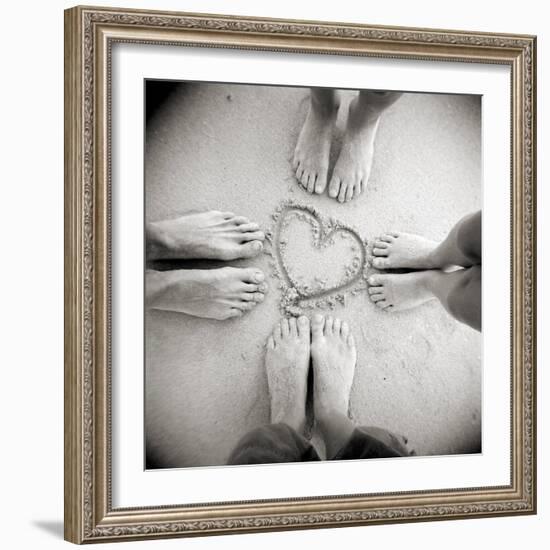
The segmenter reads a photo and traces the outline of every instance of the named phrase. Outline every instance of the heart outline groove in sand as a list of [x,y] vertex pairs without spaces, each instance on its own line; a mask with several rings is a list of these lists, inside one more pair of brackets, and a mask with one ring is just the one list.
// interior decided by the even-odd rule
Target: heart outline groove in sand
[[[270,246],[266,253],[272,256],[270,264],[275,276],[280,282],[279,287],[282,292],[280,303],[280,308],[283,315],[296,316],[303,314],[305,309],[333,309],[338,304],[345,305],[349,294],[356,295],[367,287],[366,280],[369,267],[369,256],[367,252],[367,242],[360,235],[357,229],[334,218],[326,218],[314,207],[287,200],[279,205],[272,216],[275,223],[273,228],[265,233]],[[293,218],[309,224],[312,234],[312,246],[315,251],[327,249],[336,244],[334,238],[340,233],[342,239],[349,239],[356,242],[351,247],[357,251],[349,265],[345,266],[345,277],[338,284],[326,287],[326,281],[315,276],[316,286],[313,290],[311,284],[299,283],[292,270],[287,264],[285,257],[285,251],[288,241],[281,237]]]

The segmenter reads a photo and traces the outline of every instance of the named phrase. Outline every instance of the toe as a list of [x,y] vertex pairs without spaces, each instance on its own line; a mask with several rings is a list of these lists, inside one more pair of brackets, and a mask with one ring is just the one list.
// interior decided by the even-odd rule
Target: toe
[[344,340],[347,340],[350,330],[348,323],[344,321],[344,322],[341,323],[341,327],[340,331],[342,336]]
[[338,196],[338,200],[340,203],[344,203],[348,188],[348,184],[344,182],[342,182],[340,186],[340,190]]
[[258,291],[264,293],[264,294],[268,291],[268,287],[267,283],[264,282],[258,286]]
[[335,318],[333,324],[333,334],[338,335],[340,335],[341,329],[341,320],[337,318]]
[[271,336],[269,336],[267,340],[267,348],[272,350],[275,349],[275,341],[273,337]]
[[309,175],[309,171],[308,170],[304,170],[302,176],[300,180],[302,186],[307,190],[308,184]]
[[388,254],[388,250],[384,248],[382,248],[374,247],[372,253],[376,256],[387,256]]
[[340,179],[338,176],[333,175],[330,182],[329,187],[329,195],[331,198],[335,198],[338,196],[340,189],[341,184]]
[[232,222],[238,226],[251,224],[250,223],[250,220],[247,218],[243,216],[237,216],[232,219]]
[[314,191],[315,183],[317,176],[317,174],[315,173],[310,173],[310,174],[308,179],[307,190],[309,193],[313,193]]
[[383,285],[384,281],[383,277],[376,275],[371,275],[368,280],[368,284],[372,287],[380,286]]
[[385,294],[381,293],[377,293],[379,294],[372,294],[370,297],[371,301],[375,303],[376,303],[380,301],[385,300]]
[[260,292],[258,292],[252,294],[253,300],[256,303],[260,303],[264,301],[264,294]]
[[235,217],[235,214],[232,212],[224,212],[223,211],[222,216],[225,220],[229,220]]
[[327,170],[321,170],[317,175],[316,181],[315,182],[315,186],[314,190],[316,194],[322,194],[324,191],[326,187],[327,181]]
[[395,238],[391,234],[387,233],[380,237],[380,240],[388,243],[392,243],[393,242]]
[[282,336],[283,338],[288,337],[290,333],[290,329],[288,319],[285,318],[281,320],[281,330]]
[[325,320],[324,333],[327,337],[328,336],[332,335],[333,331],[333,326],[334,320],[332,317],[328,316]]
[[233,318],[237,318],[242,316],[243,312],[240,310],[236,308],[231,308],[227,317],[228,319]]
[[355,346],[355,342],[354,338],[352,334],[349,334],[347,338],[347,343],[349,347],[354,348]]
[[385,309],[390,305],[388,301],[386,300],[381,300],[377,302],[376,301],[376,306],[381,309]]
[[377,268],[378,269],[385,269],[389,267],[389,263],[387,259],[385,258],[377,258],[373,259],[373,266]]
[[349,185],[348,185],[345,196],[345,201],[347,202],[351,201],[354,196],[355,191],[355,185],[351,184]]
[[313,336],[318,337],[322,336],[324,327],[326,321],[322,314],[316,314],[313,318],[311,325],[311,329]]
[[277,342],[281,340],[282,336],[281,322],[278,322],[275,326],[273,332],[273,337],[275,340],[275,342]]
[[258,229],[260,229],[258,224],[253,222],[249,222],[249,223],[239,225],[237,229],[241,232],[255,232],[260,230]]
[[375,248],[383,249],[387,249],[389,247],[389,243],[385,242],[381,240],[375,240],[374,245]]
[[263,247],[263,243],[259,240],[255,240],[253,241],[247,242],[240,245],[239,252],[240,252],[239,257],[244,258],[251,258],[257,255],[262,251]]
[[369,295],[371,295],[378,294],[383,292],[383,287],[381,286],[372,286],[374,287],[369,287],[368,290]]
[[[261,283],[264,281],[265,277],[262,271],[252,268],[243,269],[243,281],[251,283]],[[247,243],[246,247],[247,246],[254,243]]]
[[265,237],[265,235],[263,231],[257,231],[253,232],[245,232],[240,235],[240,239],[244,242],[255,241],[264,241]]
[[309,337],[310,330],[310,326],[309,319],[305,316],[300,316],[297,321],[297,327],[298,335],[301,337]]
[[303,172],[304,174],[304,169],[301,163],[300,163],[296,171],[296,176],[297,180],[301,183]]
[[296,321],[297,320],[293,317],[288,320],[289,328],[289,332],[291,336],[296,337],[297,337],[298,334]]
[[364,189],[365,189],[364,180],[363,178],[359,178],[355,189],[354,198],[356,198],[361,195]]

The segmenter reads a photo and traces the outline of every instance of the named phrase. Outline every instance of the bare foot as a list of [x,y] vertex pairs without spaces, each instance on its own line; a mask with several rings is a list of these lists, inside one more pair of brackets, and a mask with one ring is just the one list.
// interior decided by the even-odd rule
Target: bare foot
[[148,224],[146,229],[147,239],[147,253],[148,259],[206,259],[233,260],[241,258],[250,258],[260,253],[263,247],[264,234],[256,223],[251,223],[246,217],[238,216],[230,212],[209,211],[187,214],[175,219],[156,222]]
[[354,431],[355,427],[349,416],[349,403],[356,362],[356,351],[354,339],[347,324],[339,320],[317,314],[312,321],[312,341],[311,350],[314,379],[314,411],[316,422],[325,443],[327,458],[333,458],[349,439]]
[[304,431],[306,416],[306,403],[307,383],[310,355],[310,326],[308,317],[301,316],[296,320],[295,318],[283,319],[276,325],[272,334],[267,341],[267,348],[265,360],[271,403],[271,423],[285,423],[300,433]]
[[347,323],[329,316],[325,318],[317,313],[312,322],[312,338],[311,351],[314,376],[314,389],[315,417],[319,418],[337,412],[348,416],[349,401],[356,361],[356,349],[354,340]]
[[373,260],[373,266],[379,269],[392,269],[399,268],[422,269],[432,269],[440,267],[436,263],[433,257],[435,251],[438,246],[437,242],[430,240],[418,235],[398,232],[390,232],[380,236],[374,243],[373,248],[373,255],[378,257]]
[[267,286],[264,282],[264,275],[260,270],[253,268],[244,268],[224,267],[219,269],[201,270],[177,270],[160,272],[154,271],[147,271],[146,286],[147,302],[149,309],[156,309],[179,312],[198,317],[222,320],[239,317],[263,301]]
[[332,130],[336,118],[337,108],[333,105],[315,105],[314,102],[310,102],[309,110],[298,139],[294,154],[293,165],[297,179],[301,186],[310,193],[322,194],[326,188]]
[[340,202],[347,202],[360,195],[366,187],[372,167],[374,152],[374,142],[378,128],[381,112],[377,109],[370,109],[362,104],[358,95],[350,104],[347,126],[341,150],[333,171],[332,177],[329,186],[329,197],[336,198]]
[[371,276],[368,280],[369,286],[368,290],[371,300],[378,308],[388,311],[400,311],[410,309],[419,306],[428,301],[436,298],[431,289],[436,278],[446,275],[438,270],[428,270],[402,274],[379,274]]

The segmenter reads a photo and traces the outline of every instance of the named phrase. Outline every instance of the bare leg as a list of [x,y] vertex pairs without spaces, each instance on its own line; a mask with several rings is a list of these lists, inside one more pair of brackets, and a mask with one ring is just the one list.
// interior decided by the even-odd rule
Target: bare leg
[[310,193],[320,194],[326,189],[331,138],[338,107],[334,90],[330,89],[312,88],[310,92],[310,103],[307,116],[299,136],[294,155],[293,164],[297,179],[301,186]]
[[265,361],[268,383],[271,401],[271,424],[284,423],[291,427],[299,434],[303,434],[306,417],[306,404],[307,382],[310,354],[310,326],[308,317],[302,316],[298,318],[282,319],[276,326],[272,334],[268,339]]
[[312,321],[312,337],[311,352],[314,377],[314,414],[326,446],[327,458],[333,458],[349,439],[354,431],[355,427],[349,416],[349,402],[356,362],[356,351],[354,339],[350,332],[348,324],[339,320],[317,314]]
[[222,320],[239,317],[263,301],[267,286],[264,282],[264,274],[256,268],[244,268],[224,267],[219,269],[203,270],[178,270],[159,272],[150,270],[146,272],[146,301],[148,309],[156,309],[184,313],[192,316]]
[[238,216],[230,212],[209,211],[189,213],[175,219],[150,223],[146,225],[147,260],[164,259],[209,259],[230,260],[253,257],[261,252],[265,236],[256,223],[251,223],[246,217]]
[[381,310],[397,312],[417,307],[430,300],[437,299],[454,318],[477,330],[481,330],[481,269],[478,265],[469,268],[448,272],[437,270],[428,270],[402,274],[378,274],[370,277],[368,290],[371,301]]
[[361,91],[355,99],[350,104],[346,131],[341,151],[335,166],[329,186],[329,196],[335,198],[340,202],[346,202],[358,196],[366,187],[369,179],[373,161],[375,139],[382,114],[388,108],[402,95],[398,92],[383,92]]
[[481,263],[481,213],[480,211],[464,217],[453,227],[441,244],[418,235],[394,231],[383,234],[373,243],[373,255],[377,257],[373,261],[373,265],[378,269],[394,269],[399,268],[422,269],[440,269],[453,266],[469,267]]

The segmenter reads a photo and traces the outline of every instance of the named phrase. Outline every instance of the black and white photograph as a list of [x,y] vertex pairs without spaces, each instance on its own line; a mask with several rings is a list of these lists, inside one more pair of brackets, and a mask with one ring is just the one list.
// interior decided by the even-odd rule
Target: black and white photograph
[[482,187],[481,96],[364,89],[360,90],[146,79],[145,86],[145,266],[145,469],[376,459],[475,454],[482,453]]

